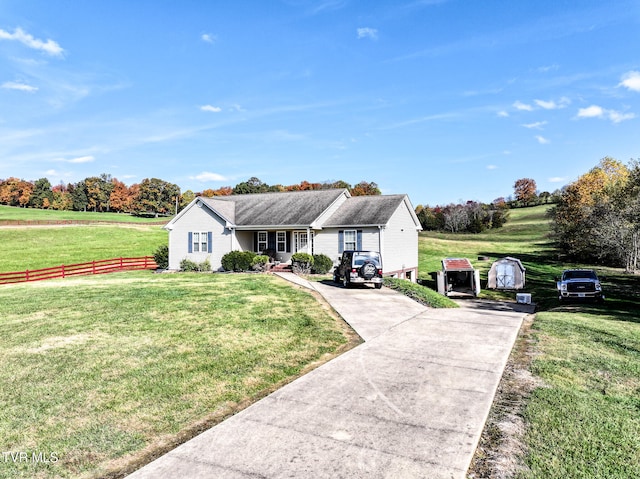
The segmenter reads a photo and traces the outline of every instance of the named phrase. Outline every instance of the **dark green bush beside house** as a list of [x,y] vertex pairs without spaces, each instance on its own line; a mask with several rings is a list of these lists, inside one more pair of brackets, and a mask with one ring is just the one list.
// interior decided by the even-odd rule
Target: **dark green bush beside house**
[[225,271],[233,271],[238,272],[247,271],[251,270],[252,262],[257,255],[251,251],[240,251],[234,250],[224,255],[221,260],[222,266]]
[[327,255],[321,254],[313,255],[313,264],[311,269],[312,273],[319,274],[325,274],[332,270],[333,265],[333,261]]
[[159,269],[167,269],[169,264],[169,250],[168,245],[160,245],[154,253],[154,260]]

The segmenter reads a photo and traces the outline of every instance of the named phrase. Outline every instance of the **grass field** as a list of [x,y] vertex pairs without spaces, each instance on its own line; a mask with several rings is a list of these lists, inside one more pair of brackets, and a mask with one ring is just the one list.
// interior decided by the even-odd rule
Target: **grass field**
[[127,214],[102,212],[89,212],[67,211],[48,210],[33,208],[23,208],[0,205],[0,221],[5,220],[64,220],[87,221],[113,221],[127,223],[143,223],[156,222],[166,220],[167,223],[171,218],[152,218],[134,216]]
[[537,357],[532,365],[532,372],[543,381],[543,386],[534,390],[524,411],[527,424],[526,442],[528,450],[525,460],[529,470],[519,477],[526,478],[588,478],[592,479],[633,478],[640,477],[640,316],[637,310],[616,310],[612,308],[565,307],[538,314],[533,324]]
[[[0,287],[0,352],[4,373],[0,378],[0,443],[5,450],[55,452],[61,460],[48,466],[0,465],[0,477],[83,477],[128,463],[166,446],[181,431],[193,431],[220,418],[238,402],[257,397],[318,358],[345,347],[347,340],[339,325],[310,297],[266,275],[154,275],[143,272]],[[513,210],[505,228],[477,235],[419,234],[420,278],[433,287],[429,272],[440,270],[442,257],[468,257],[480,271],[484,281],[492,260],[506,256],[520,257],[527,269],[527,287],[539,309],[529,332],[517,345],[538,385],[521,398],[521,409],[508,390],[503,411],[494,411],[486,430],[496,430],[506,411],[524,418],[524,453],[517,461],[527,467],[516,475],[520,479],[556,478],[640,478],[640,276],[626,275],[620,269],[595,267],[604,276],[605,304],[557,304],[554,276],[570,265],[561,262],[549,241],[545,207]],[[166,232],[154,225],[121,226],[0,228],[0,271],[22,270],[109,257],[148,255],[167,240]],[[514,292],[482,291],[481,297],[514,301]],[[479,256],[489,256],[491,261],[478,261]]]
[[0,227],[0,272],[24,271],[68,264],[73,264],[103,259],[152,255],[159,245],[167,244],[167,232],[157,225],[118,226],[113,225],[91,225],[93,226],[35,227]]
[[0,462],[0,478],[90,477],[121,469],[173,444],[178,435],[181,439],[210,425],[300,373],[308,364],[329,358],[348,345],[350,338],[342,323],[327,313],[311,295],[293,287],[270,275],[157,274],[136,272],[0,287],[0,349],[2,368],[0,379],[0,441],[3,450],[57,456],[57,462],[49,464]]

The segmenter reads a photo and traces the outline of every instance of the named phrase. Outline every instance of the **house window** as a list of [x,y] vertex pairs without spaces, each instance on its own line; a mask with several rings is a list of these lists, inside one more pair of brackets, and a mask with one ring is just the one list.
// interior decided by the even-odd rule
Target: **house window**
[[278,231],[277,233],[276,242],[276,246],[277,252],[285,252],[286,250],[286,235],[287,233],[283,231]]
[[345,230],[344,233],[344,250],[356,250],[357,248],[356,244],[357,238],[357,234],[356,230]]
[[192,252],[208,252],[208,232],[192,232]]
[[268,233],[265,231],[259,231],[258,234],[257,247],[257,251],[261,253],[267,249],[268,249]]

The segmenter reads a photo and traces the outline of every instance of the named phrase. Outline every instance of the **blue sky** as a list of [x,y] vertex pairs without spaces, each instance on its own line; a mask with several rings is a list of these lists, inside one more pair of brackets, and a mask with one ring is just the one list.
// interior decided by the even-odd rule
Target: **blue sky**
[[500,1],[442,0],[352,1],[348,0],[180,1],[99,1],[3,0],[0,4],[0,178],[14,176],[30,180],[46,177],[54,184],[107,173],[129,184],[154,176],[194,191],[236,184],[254,175],[269,184],[334,181],[376,181],[384,194],[408,193],[414,205],[432,205],[471,200],[486,202],[512,194],[515,179],[533,177],[540,191],[552,191],[576,179],[608,155],[624,162],[640,156],[640,1]]

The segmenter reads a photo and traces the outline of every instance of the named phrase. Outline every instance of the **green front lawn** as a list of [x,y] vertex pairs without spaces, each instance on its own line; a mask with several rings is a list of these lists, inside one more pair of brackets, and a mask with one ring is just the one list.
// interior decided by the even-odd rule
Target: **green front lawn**
[[617,310],[613,307],[587,307],[575,305],[537,314],[533,327],[537,342],[536,348],[537,356],[532,365],[532,372],[543,381],[543,385],[534,390],[524,412],[527,425],[525,440],[528,452],[525,461],[530,470],[522,474],[521,478],[575,478],[604,479],[640,477],[640,310]]
[[44,227],[11,227],[0,228],[0,272],[9,272],[39,269],[67,264],[81,263],[96,260],[123,257],[135,257],[152,255],[159,245],[167,244],[167,232],[157,225],[116,226],[93,225],[95,226]]
[[57,462],[46,464],[0,462],[0,478],[94,476],[138,462],[175,444],[179,435],[182,439],[224,418],[239,406],[256,399],[294,377],[313,364],[327,359],[350,345],[352,341],[342,322],[329,315],[310,294],[269,275],[156,274],[135,272],[0,287],[0,351],[3,369],[0,380],[0,442],[3,451],[56,455]]

